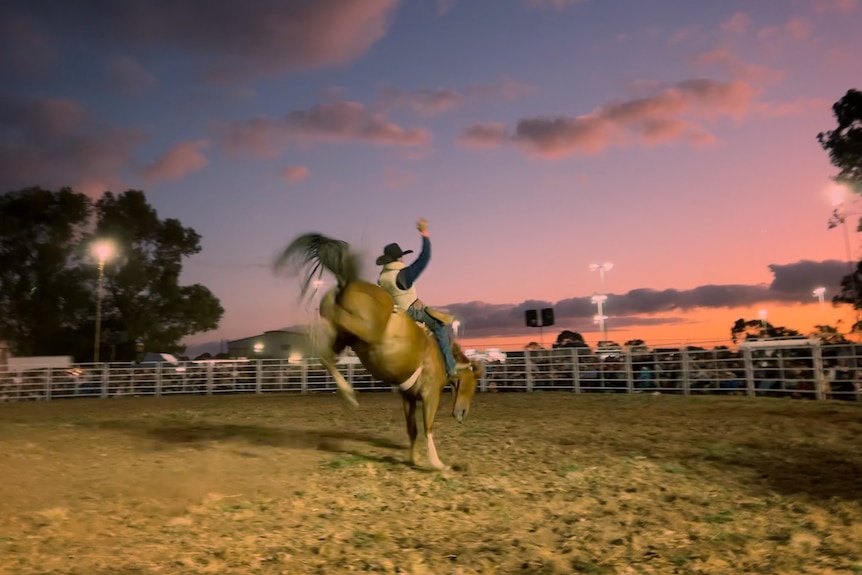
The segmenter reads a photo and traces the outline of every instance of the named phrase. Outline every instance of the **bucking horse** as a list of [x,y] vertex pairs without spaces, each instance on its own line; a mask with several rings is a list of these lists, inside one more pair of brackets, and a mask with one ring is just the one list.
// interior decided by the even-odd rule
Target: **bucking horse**
[[[336,285],[321,297],[319,307],[321,321],[319,332],[312,340],[312,352],[333,377],[343,398],[353,407],[358,407],[356,392],[336,368],[337,356],[349,346],[368,372],[380,381],[397,387],[402,399],[410,445],[409,457],[412,465],[418,465],[418,435],[417,406],[421,403],[430,464],[437,469],[447,468],[439,458],[433,439],[434,421],[444,389],[448,383],[444,358],[432,333],[396,306],[393,297],[381,287],[360,278],[360,258],[350,248],[349,243],[316,233],[302,234],[291,242],[276,259],[273,267],[276,272],[289,271],[300,275],[302,297],[306,297],[315,277],[320,278],[325,270],[335,276]],[[483,373],[483,363],[466,358],[458,343],[452,343],[456,361],[470,366],[459,370],[457,379],[453,385],[453,416],[460,424],[466,420],[477,384]]]

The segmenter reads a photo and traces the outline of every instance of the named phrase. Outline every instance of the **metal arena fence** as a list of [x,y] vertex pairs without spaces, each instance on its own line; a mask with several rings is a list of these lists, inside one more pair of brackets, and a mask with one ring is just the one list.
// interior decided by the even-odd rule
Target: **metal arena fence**
[[[586,393],[720,394],[860,401],[862,394],[862,344],[823,345],[814,340],[744,342],[735,350],[726,349],[672,348],[595,353],[588,348],[508,351],[504,361],[487,361],[479,389],[483,392],[519,392],[556,391]],[[331,393],[337,389],[333,379],[314,357],[298,361],[278,360],[215,360],[141,364],[127,363],[78,364],[63,368],[43,368],[0,372],[0,401],[51,400],[91,397],[147,396],[288,393]],[[360,364],[352,361],[338,365],[341,373],[359,391],[393,391],[392,387],[374,379]]]

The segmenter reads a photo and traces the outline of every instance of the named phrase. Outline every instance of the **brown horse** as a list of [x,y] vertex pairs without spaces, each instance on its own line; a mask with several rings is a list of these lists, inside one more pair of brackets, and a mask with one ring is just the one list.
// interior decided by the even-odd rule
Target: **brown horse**
[[[322,320],[318,336],[312,339],[313,352],[335,380],[342,395],[353,407],[358,406],[355,391],[336,368],[337,356],[348,346],[354,351],[367,371],[382,382],[398,387],[402,398],[410,445],[410,463],[416,465],[418,458],[418,443],[417,404],[421,403],[430,464],[439,470],[446,467],[439,459],[433,439],[434,422],[443,390],[448,382],[444,360],[433,334],[395,306],[393,298],[382,287],[360,279],[359,259],[346,242],[329,238],[319,234],[303,234],[289,244],[275,262],[275,270],[280,271],[292,263],[297,274],[305,272],[301,294],[306,295],[316,273],[319,278],[325,269],[335,276],[338,284],[321,298],[319,313]],[[470,360],[470,367],[461,369],[453,390],[454,402],[452,414],[459,423],[463,423],[468,414],[477,383],[483,372],[483,364]],[[457,344],[452,345],[457,361],[467,363],[467,359]]]

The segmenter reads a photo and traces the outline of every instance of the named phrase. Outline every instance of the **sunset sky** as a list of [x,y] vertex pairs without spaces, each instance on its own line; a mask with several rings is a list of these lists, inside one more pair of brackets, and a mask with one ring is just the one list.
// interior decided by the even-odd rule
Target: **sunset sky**
[[[524,327],[524,309],[555,307],[557,324],[543,331],[547,346],[563,328],[581,332],[591,344],[600,339],[589,297],[602,288],[590,263],[613,262],[606,276],[608,330],[615,341],[640,337],[648,343],[726,341],[736,318],[754,319],[766,308],[770,322],[806,332],[819,322],[851,321],[848,311],[819,306],[811,291],[822,284],[832,298],[847,267],[842,229],[829,230],[833,168],[815,136],[836,126],[830,107],[851,88],[862,89],[862,2],[855,0],[653,0],[256,0],[251,2],[174,0],[75,1],[13,0],[0,6],[0,189],[71,186],[96,198],[106,190],[142,189],[162,218],[176,218],[202,235],[202,251],[185,262],[182,282],[206,284],[227,310],[218,330],[189,337],[190,349],[308,322],[314,305],[297,303],[298,281],[272,275],[271,264],[277,252],[300,233],[315,231],[348,241],[365,254],[367,279],[376,280],[374,260],[389,241],[418,251],[417,217],[427,217],[434,251],[419,287],[421,299],[458,315],[468,344],[514,347],[540,338],[537,330]],[[851,258],[860,259],[860,241],[850,223]]]

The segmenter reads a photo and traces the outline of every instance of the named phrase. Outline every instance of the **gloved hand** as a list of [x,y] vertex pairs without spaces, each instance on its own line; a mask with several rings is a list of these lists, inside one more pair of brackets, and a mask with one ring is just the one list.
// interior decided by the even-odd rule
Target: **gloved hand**
[[427,236],[428,234],[428,221],[424,218],[420,218],[417,223],[417,229],[422,235]]

